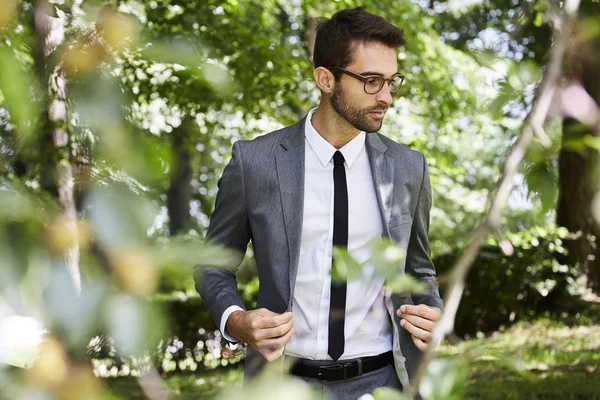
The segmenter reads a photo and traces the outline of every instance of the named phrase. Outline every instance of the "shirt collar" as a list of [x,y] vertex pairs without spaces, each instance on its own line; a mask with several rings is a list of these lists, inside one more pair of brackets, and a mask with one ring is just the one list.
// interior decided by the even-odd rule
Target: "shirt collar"
[[[317,108],[310,110],[306,119],[305,130],[305,136],[309,145],[323,166],[326,167],[331,161],[335,152],[338,150],[323,138],[315,129],[312,124],[312,117]],[[361,152],[364,146],[366,138],[366,133],[362,130],[358,135],[340,149],[339,150],[344,157],[346,165],[350,168]]]

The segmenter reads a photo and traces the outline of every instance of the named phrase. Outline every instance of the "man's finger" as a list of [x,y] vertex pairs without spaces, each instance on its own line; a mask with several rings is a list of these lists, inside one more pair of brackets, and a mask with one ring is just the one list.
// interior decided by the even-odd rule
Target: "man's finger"
[[292,313],[288,312],[283,314],[279,314],[273,313],[267,310],[269,312],[262,312],[258,315],[254,321],[253,328],[258,328],[262,329],[267,328],[273,328],[285,323],[292,319]]
[[421,317],[410,314],[404,314],[402,318],[408,321],[415,326],[429,332],[432,332],[435,326],[435,322]]
[[405,319],[402,319],[400,322],[401,326],[414,336],[419,339],[420,339],[424,341],[428,341],[431,337],[431,332],[426,331],[418,327],[417,327]]
[[402,305],[398,311],[398,315],[401,317],[404,317],[404,315],[414,315],[430,320],[435,321],[439,320],[441,314],[441,310],[437,308],[422,304],[420,305]]
[[259,352],[264,359],[268,362],[271,362],[279,358],[282,354],[284,350],[282,346],[281,348],[263,349],[259,350]]
[[285,335],[281,337],[268,339],[257,342],[257,347],[261,349],[276,349],[284,347],[288,343],[291,338],[293,334],[293,327]]
[[414,344],[421,352],[424,352],[427,348],[427,343],[419,339],[414,336],[411,336]]
[[268,339],[281,337],[288,333],[290,329],[292,329],[294,322],[292,318],[285,323],[275,327],[271,328],[256,329],[254,339],[258,341]]

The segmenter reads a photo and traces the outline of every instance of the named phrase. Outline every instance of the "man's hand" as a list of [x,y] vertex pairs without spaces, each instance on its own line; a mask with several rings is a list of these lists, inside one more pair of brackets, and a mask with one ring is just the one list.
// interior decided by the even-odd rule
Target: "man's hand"
[[275,360],[281,356],[284,346],[288,343],[292,336],[293,332],[293,317],[291,312],[287,312],[283,314],[278,314],[264,308],[246,311],[236,311],[231,314],[227,320],[225,329],[229,335],[238,340],[246,343],[262,355],[265,360],[270,362]]
[[437,308],[428,306],[423,304],[418,305],[402,305],[396,314],[401,318],[400,322],[401,326],[411,334],[413,342],[420,351],[425,351],[432,336],[432,332],[436,323],[441,318],[441,310]]

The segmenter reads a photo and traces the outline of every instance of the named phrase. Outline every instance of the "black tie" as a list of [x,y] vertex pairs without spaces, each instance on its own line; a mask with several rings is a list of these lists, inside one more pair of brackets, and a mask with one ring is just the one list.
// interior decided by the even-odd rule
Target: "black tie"
[[[346,176],[344,165],[344,158],[340,151],[336,151],[333,157],[334,163],[333,175],[334,177],[334,218],[333,245],[345,248],[348,246],[348,198]],[[344,343],[345,339],[344,332],[345,316],[346,294],[346,282],[331,282],[331,290],[329,320],[329,330],[328,353],[334,361],[337,361],[344,352]]]

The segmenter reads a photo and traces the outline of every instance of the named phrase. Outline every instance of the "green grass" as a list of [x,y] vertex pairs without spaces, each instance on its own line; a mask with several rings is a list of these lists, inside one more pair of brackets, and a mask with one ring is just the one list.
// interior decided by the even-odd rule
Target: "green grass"
[[584,326],[570,327],[546,319],[530,324],[518,324],[505,332],[495,334],[488,338],[465,341],[456,346],[445,345],[440,348],[440,355],[466,355],[470,362],[467,367],[469,374],[464,398],[473,399],[525,399],[587,400],[600,399],[600,326]]
[[[184,374],[169,377],[163,380],[170,392],[169,400],[198,400],[211,399],[225,387],[234,386],[240,386],[242,381],[243,373],[242,368],[230,368],[228,369],[220,369],[192,374]],[[106,388],[116,397],[120,399],[135,400],[147,400],[147,398],[143,393],[136,379],[132,377],[121,377],[117,378],[104,378],[103,382]]]
[[[466,371],[466,380],[458,381],[459,389],[465,392],[456,398],[479,400],[535,400],[600,400],[600,325],[569,326],[546,319],[532,323],[520,323],[503,332],[497,332],[489,337],[463,341],[456,345],[445,344],[437,350],[441,357],[463,360],[462,366]],[[241,384],[242,372],[238,367],[194,374],[174,376],[165,379],[166,384],[173,394],[168,399],[211,399],[225,387]],[[123,399],[145,399],[134,378],[112,378],[103,380],[105,384],[114,395]]]

